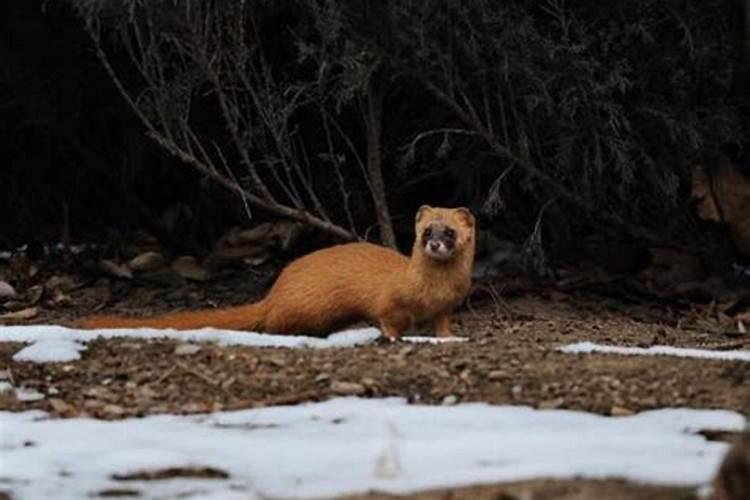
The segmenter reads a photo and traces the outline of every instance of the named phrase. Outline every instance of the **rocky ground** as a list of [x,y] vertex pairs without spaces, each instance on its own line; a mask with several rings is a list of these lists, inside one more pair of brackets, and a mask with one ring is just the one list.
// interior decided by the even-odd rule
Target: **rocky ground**
[[[557,352],[554,347],[583,340],[630,346],[665,345],[719,349],[750,349],[750,335],[726,328],[703,309],[652,302],[628,301],[583,289],[563,291],[530,291],[492,300],[480,297],[457,314],[457,333],[470,339],[466,342],[437,345],[389,343],[347,349],[305,350],[215,346],[208,343],[192,346],[170,341],[102,340],[90,343],[80,362],[36,364],[12,362],[11,357],[22,345],[0,342],[0,375],[14,385],[36,390],[45,397],[32,401],[20,401],[10,392],[0,393],[0,410],[40,409],[62,416],[88,415],[111,419],[160,413],[189,413],[246,408],[320,400],[341,394],[370,397],[401,396],[420,403],[447,404],[470,401],[585,410],[608,415],[624,415],[644,410],[667,407],[721,408],[750,413],[750,363],[655,357],[630,357],[598,354],[574,355]],[[233,272],[212,283],[174,288],[100,281],[68,291],[69,300],[57,307],[40,306],[33,317],[11,323],[69,323],[73,318],[96,311],[143,314],[162,310],[241,302],[258,296],[258,287],[246,285],[266,278]],[[691,498],[693,492],[677,489],[658,489],[612,481],[536,481],[517,484],[422,493],[412,497],[422,499],[455,498],[581,498],[666,499]],[[388,498],[373,493],[365,498]]]

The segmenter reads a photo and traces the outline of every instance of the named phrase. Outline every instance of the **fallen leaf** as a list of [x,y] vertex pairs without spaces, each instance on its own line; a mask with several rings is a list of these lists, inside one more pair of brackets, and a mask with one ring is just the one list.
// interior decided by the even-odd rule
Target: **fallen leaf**
[[559,408],[564,404],[564,400],[561,396],[553,399],[542,401],[538,404],[538,409],[555,409]]
[[185,279],[200,282],[207,281],[210,277],[210,272],[206,269],[199,265],[195,257],[189,256],[181,256],[173,261],[171,267],[178,275]]
[[152,271],[161,267],[165,264],[165,258],[161,253],[153,251],[147,251],[136,256],[128,262],[128,267],[134,272],[143,272]]
[[106,274],[114,277],[128,279],[132,279],[133,276],[131,270],[127,266],[118,264],[108,259],[104,259],[99,261],[98,265],[100,270]]
[[38,307],[30,307],[28,308],[0,315],[0,319],[5,320],[24,320],[34,318],[38,313]]
[[620,417],[633,415],[635,412],[631,409],[619,406],[613,406],[610,410],[610,415],[614,417]]

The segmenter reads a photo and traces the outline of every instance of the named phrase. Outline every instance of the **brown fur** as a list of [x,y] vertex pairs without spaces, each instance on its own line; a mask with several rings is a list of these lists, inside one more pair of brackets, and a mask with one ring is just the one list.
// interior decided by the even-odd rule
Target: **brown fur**
[[[173,313],[150,318],[95,317],[85,319],[77,325],[84,328],[114,328],[143,327],[189,329],[205,327],[262,331],[271,333],[323,335],[364,319],[377,323],[386,337],[395,338],[417,323],[432,322],[437,336],[451,336],[450,312],[463,301],[470,288],[475,244],[474,218],[466,208],[451,209],[422,206],[416,218],[416,238],[411,257],[371,243],[353,243],[334,246],[308,254],[290,263],[282,272],[266,297],[257,303],[223,309]],[[421,236],[428,225],[455,230],[455,249],[448,259],[431,258],[427,253]]]
[[741,435],[730,449],[722,463],[715,480],[715,496],[716,500],[746,500],[750,499],[750,429]]

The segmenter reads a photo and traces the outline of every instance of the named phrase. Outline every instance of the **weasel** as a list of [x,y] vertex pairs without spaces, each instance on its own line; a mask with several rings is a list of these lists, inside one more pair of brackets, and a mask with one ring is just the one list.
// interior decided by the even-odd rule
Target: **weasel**
[[337,245],[313,252],[293,261],[285,267],[265,297],[258,302],[229,308],[172,313],[148,318],[97,316],[83,319],[76,325],[83,328],[122,328],[141,327],[187,329],[207,327],[259,331],[267,333],[325,335],[362,320],[376,323],[385,337],[395,340],[417,323],[431,322],[438,337],[452,336],[450,314],[464,299],[470,290],[475,247],[475,218],[467,208],[440,208],[424,205],[418,210],[415,220],[416,237],[410,257],[378,245],[362,242]]

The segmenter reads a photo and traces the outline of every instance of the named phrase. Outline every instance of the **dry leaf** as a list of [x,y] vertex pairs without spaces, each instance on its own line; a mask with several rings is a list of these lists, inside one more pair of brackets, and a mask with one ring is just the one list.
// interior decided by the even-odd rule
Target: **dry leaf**
[[143,272],[152,271],[161,267],[165,264],[165,258],[161,253],[153,251],[148,251],[138,255],[129,261],[128,266],[133,272]]
[[132,279],[132,272],[127,266],[118,264],[110,260],[104,259],[99,261],[98,265],[100,270],[109,275],[115,277],[128,279]]
[[172,270],[184,279],[201,282],[206,281],[210,278],[210,272],[198,264],[197,260],[191,256],[182,256],[174,260],[171,266]]
[[24,320],[33,318],[38,315],[38,307],[30,307],[28,308],[0,315],[0,319],[5,320]]

